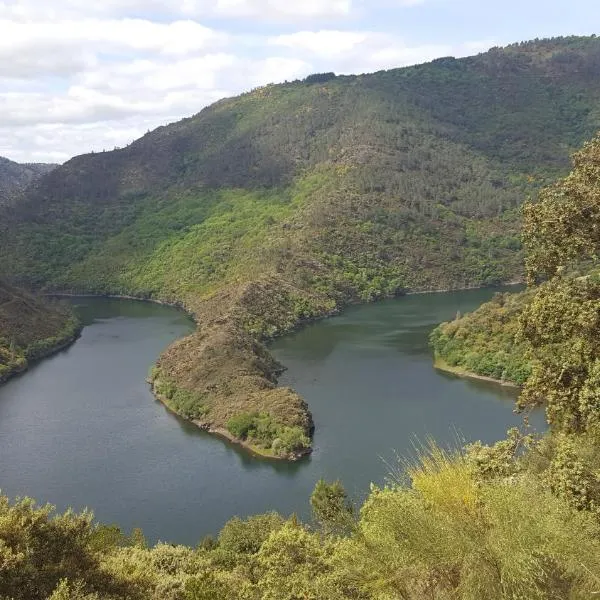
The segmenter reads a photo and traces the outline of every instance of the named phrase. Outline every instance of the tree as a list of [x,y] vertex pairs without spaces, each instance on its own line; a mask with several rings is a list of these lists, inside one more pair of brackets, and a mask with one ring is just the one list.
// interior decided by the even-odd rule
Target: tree
[[522,239],[527,251],[526,265],[529,281],[533,282],[544,277],[553,277],[559,274],[572,263],[586,259],[597,259],[600,252],[600,135],[583,146],[583,149],[573,156],[573,169],[567,177],[546,188],[540,194],[538,203],[529,202],[523,206],[524,217]]
[[520,408],[546,404],[549,423],[556,429],[569,432],[583,432],[600,423],[600,285],[600,278],[594,269],[600,250],[600,137],[596,137],[574,156],[573,170],[567,177],[542,191],[539,202],[527,204],[524,208],[523,240],[527,251],[526,267],[530,283],[546,278],[520,316],[518,337],[529,344],[535,359],[532,373],[525,385],[519,400]]
[[343,486],[339,480],[332,483],[327,483],[324,479],[320,479],[317,483],[311,496],[310,501],[314,518],[325,530],[330,531],[344,532],[352,528],[354,521],[352,505],[348,501],[347,494]]

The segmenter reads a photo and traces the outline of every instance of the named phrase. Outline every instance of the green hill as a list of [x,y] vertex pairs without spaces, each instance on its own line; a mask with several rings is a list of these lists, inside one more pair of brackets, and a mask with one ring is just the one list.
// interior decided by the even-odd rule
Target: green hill
[[4,381],[12,375],[26,369],[29,362],[43,357],[74,340],[79,331],[79,324],[68,308],[60,304],[36,297],[22,290],[0,281],[0,382]]
[[303,82],[267,86],[214,104],[193,117],[153,131],[122,150],[77,157],[47,175],[17,204],[0,212],[0,273],[16,281],[50,289],[133,295],[181,303],[194,314],[199,324],[197,334],[170,347],[153,372],[156,391],[172,408],[208,429],[229,432],[268,452],[286,454],[302,452],[312,425],[306,404],[290,390],[275,388],[279,369],[261,343],[306,321],[334,312],[347,303],[400,294],[409,289],[435,289],[493,284],[521,278],[522,260],[518,235],[518,208],[523,199],[568,169],[569,154],[600,127],[600,39],[572,37],[518,44],[465,59],[443,58],[428,64],[355,77],[314,76]]

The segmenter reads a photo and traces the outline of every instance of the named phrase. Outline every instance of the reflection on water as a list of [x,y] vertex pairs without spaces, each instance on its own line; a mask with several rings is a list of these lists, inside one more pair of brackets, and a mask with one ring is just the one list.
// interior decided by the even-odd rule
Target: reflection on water
[[[310,494],[318,478],[341,479],[355,499],[363,498],[371,481],[382,483],[396,467],[398,456],[411,456],[416,445],[431,437],[450,447],[477,439],[493,443],[522,419],[511,412],[516,391],[480,381],[461,379],[433,370],[426,339],[434,324],[475,307],[494,293],[490,289],[465,292],[411,296],[368,306],[353,307],[340,316],[316,324],[272,344],[273,354],[289,368],[280,383],[293,386],[308,400],[316,422],[315,453],[299,463],[261,460],[208,434],[170,412],[152,397],[145,380],[149,368],[169,342],[190,332],[194,326],[186,316],[171,308],[133,301],[85,298],[73,300],[86,326],[80,340],[69,349],[35,366],[31,371],[0,388],[0,488],[10,496],[27,495],[56,504],[59,509],[92,507],[101,521],[119,523],[123,528],[142,527],[149,538],[194,544],[205,534],[216,532],[232,515],[244,516],[273,509],[308,517]],[[531,418],[537,428],[544,428],[541,412]]]

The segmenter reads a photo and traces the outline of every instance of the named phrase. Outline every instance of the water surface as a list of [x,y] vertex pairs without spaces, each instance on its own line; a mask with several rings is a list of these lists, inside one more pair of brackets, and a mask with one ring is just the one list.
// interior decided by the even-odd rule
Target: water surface
[[[308,495],[319,478],[340,479],[358,500],[365,494],[371,481],[383,484],[397,455],[411,455],[415,444],[433,436],[443,444],[455,446],[471,440],[496,441],[521,418],[512,413],[515,391],[487,383],[459,379],[433,370],[427,344],[428,332],[437,323],[474,308],[494,293],[491,289],[443,294],[417,295],[367,306],[349,308],[343,315],[313,325],[272,345],[275,356],[289,367],[280,382],[295,387],[309,402],[316,422],[315,451],[309,459],[295,464],[259,460],[204,433],[170,413],[153,398],[145,381],[150,365],[170,342],[190,332],[194,325],[185,315],[171,308],[132,301],[83,298],[74,301],[85,324],[81,339],[72,347],[45,361],[0,388],[0,489],[9,496],[26,495],[57,505],[58,509],[92,507],[99,520],[117,523],[126,530],[141,526],[149,539],[194,544],[205,534],[215,532],[233,515],[245,516],[272,509],[308,517]],[[533,415],[534,424],[543,428],[542,414]]]

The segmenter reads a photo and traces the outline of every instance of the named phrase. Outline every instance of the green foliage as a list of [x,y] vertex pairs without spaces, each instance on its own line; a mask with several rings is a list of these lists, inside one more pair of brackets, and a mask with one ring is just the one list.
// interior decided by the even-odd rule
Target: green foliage
[[0,383],[12,375],[25,369],[30,362],[44,357],[75,339],[81,327],[79,322],[67,306],[45,298],[38,297],[0,281]]
[[237,553],[246,554],[255,554],[259,551],[263,544],[269,537],[271,533],[279,530],[284,524],[284,519],[278,514],[273,512],[268,514],[254,516],[244,520],[237,518],[233,518],[224,526],[219,535],[218,540],[218,545],[221,550]]
[[185,600],[213,600],[223,598],[235,598],[234,592],[228,582],[214,572],[208,571],[200,574],[189,579],[185,585]]
[[193,391],[177,386],[175,382],[163,373],[160,368],[156,367],[151,368],[150,378],[155,391],[165,402],[172,409],[179,414],[191,420],[199,420],[204,418],[210,413],[210,409],[206,402],[206,398],[204,394]]
[[250,430],[254,428],[254,423],[259,414],[255,413],[253,414],[247,413],[241,413],[231,418],[228,422],[227,425],[228,430],[235,436],[240,439],[247,439]]
[[97,554],[93,551],[90,543],[93,534],[92,515],[88,513],[76,514],[68,512],[63,515],[51,516],[51,506],[37,507],[31,499],[23,499],[11,505],[6,497],[0,496],[0,596],[17,600],[45,600],[58,586],[58,598],[68,597],[68,584],[60,582],[66,578],[75,583],[74,599],[83,594],[79,581],[84,581],[90,592],[101,590],[110,593],[123,591],[120,580],[103,572]]
[[327,531],[335,532],[338,531],[347,531],[354,525],[353,512],[353,507],[348,501],[346,492],[343,486],[339,480],[329,484],[321,478],[317,483],[310,498],[310,502],[314,519]]
[[[545,404],[549,423],[556,429],[568,432],[587,431],[600,423],[600,348],[599,344],[600,284],[595,264],[600,248],[597,224],[600,217],[600,137],[593,140],[574,156],[573,170],[567,177],[542,192],[538,203],[529,203],[524,209],[523,237],[527,250],[528,277],[532,281],[549,277],[547,281],[538,287],[518,320],[520,337],[530,346],[536,359],[532,375],[528,380],[519,400],[521,408]],[[577,276],[577,269],[585,272],[586,276]]]
[[303,451],[310,446],[310,440],[305,434],[301,427],[291,427],[280,424],[268,413],[242,413],[235,414],[227,423],[227,430],[237,438],[268,449],[272,449],[276,455],[283,456]]
[[325,83],[333,79],[337,76],[332,72],[328,72],[326,73],[318,73],[312,74],[306,77],[303,82],[308,84],[321,83]]
[[519,330],[518,319],[531,297],[531,293],[525,292],[520,294],[496,294],[493,300],[483,305],[473,313],[458,317],[453,321],[441,324],[431,333],[430,342],[434,350],[438,366],[443,369],[453,370],[459,373],[463,371],[521,385],[525,383],[531,373],[531,360],[528,344],[515,339]]
[[277,436],[272,443],[272,448],[275,454],[282,456],[288,455],[292,455],[296,453],[301,453],[310,447],[311,442],[309,438],[301,427],[296,426],[292,427],[285,427],[278,429]]
[[524,435],[518,428],[512,428],[507,433],[507,439],[498,442],[492,446],[484,445],[479,441],[466,446],[466,459],[472,472],[479,478],[487,480],[510,477],[522,472],[522,466],[518,460],[524,451],[532,447],[534,440],[531,435]]
[[67,579],[62,579],[48,600],[100,600],[100,597],[95,593],[89,594],[85,592],[85,584],[81,581],[71,585]]
[[339,528],[340,519],[352,518],[342,485],[319,482],[310,501],[316,514],[332,525],[316,533],[292,518],[287,521],[275,513],[229,521],[214,542],[191,548],[160,543],[152,547],[129,539],[115,528],[94,524],[89,513],[51,516],[49,507],[39,508],[27,500],[11,504],[0,496],[0,597],[28,600],[198,600],[224,598],[236,600],[386,600],[390,598],[423,599],[499,600],[564,598],[586,600],[594,594],[600,574],[600,503],[600,445],[597,430],[580,436],[548,435],[539,440],[512,429],[507,439],[490,448],[476,443],[464,453],[449,454],[433,445],[406,469],[408,477],[383,489],[373,486],[352,527]]
[[310,533],[302,526],[289,522],[277,531],[273,532],[263,544],[257,555],[257,564],[260,575],[256,586],[262,600],[319,600],[324,597],[321,589],[320,578],[330,570],[328,559],[333,549],[333,544],[323,542],[318,536]]
[[600,422],[600,404],[598,396],[599,371],[598,366],[600,359],[598,340],[599,325],[597,316],[600,308],[600,284],[591,278],[567,278],[557,277],[539,287],[536,294],[521,316],[520,323],[522,336],[534,349],[537,360],[533,373],[526,385],[519,400],[520,405],[524,407],[545,404],[549,423],[556,428],[566,431],[584,431]]
[[567,177],[541,191],[538,203],[529,203],[524,206],[523,241],[527,249],[526,265],[529,278],[532,282],[546,276],[551,278],[574,263],[587,259],[596,259],[599,253],[600,241],[597,224],[600,220],[600,136],[585,145],[573,158],[573,169]]
[[595,588],[600,567],[596,535],[598,524],[591,514],[575,511],[549,492],[540,482],[526,476],[514,478],[510,481],[495,478],[486,482],[477,479],[467,460],[458,456],[452,457],[435,448],[411,471],[412,489],[397,487],[373,491],[361,512],[360,537],[347,548],[344,555],[373,597],[494,599],[501,598],[588,598]]

